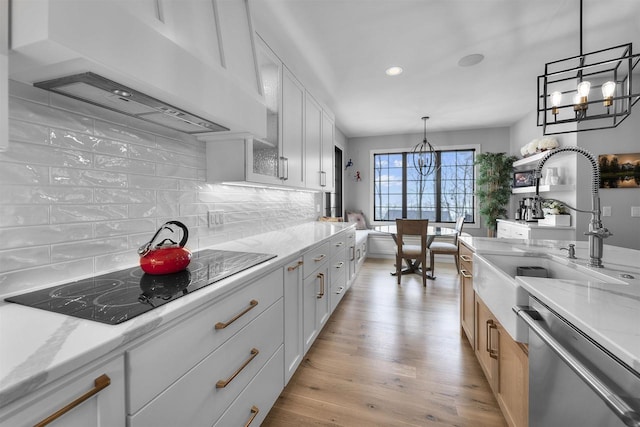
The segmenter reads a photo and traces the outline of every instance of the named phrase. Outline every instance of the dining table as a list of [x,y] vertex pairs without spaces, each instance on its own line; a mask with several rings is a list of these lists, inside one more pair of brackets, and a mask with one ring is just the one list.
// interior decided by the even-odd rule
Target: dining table
[[[428,248],[436,237],[455,236],[457,231],[454,228],[437,226],[429,226],[427,232],[427,246]],[[391,224],[389,225],[377,225],[373,227],[374,231],[391,235],[396,245],[397,245],[397,228],[395,224]],[[401,270],[401,274],[408,274],[413,273],[416,274],[422,274],[422,271],[419,260],[413,261],[406,259],[405,260],[407,267]],[[432,270],[431,266],[422,266],[422,268],[426,268],[428,272]],[[428,274],[427,278],[431,280],[436,280],[433,276]],[[394,271],[390,273],[392,276],[396,276],[398,272]]]

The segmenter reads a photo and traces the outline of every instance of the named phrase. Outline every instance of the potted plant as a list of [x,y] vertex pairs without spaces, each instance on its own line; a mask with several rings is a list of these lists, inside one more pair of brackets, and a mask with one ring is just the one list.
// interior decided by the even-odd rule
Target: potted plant
[[542,204],[542,208],[544,215],[543,219],[538,220],[538,225],[559,226],[570,226],[570,217],[565,207],[561,202],[554,200],[544,200]]
[[479,166],[478,175],[476,182],[477,186],[476,195],[479,201],[480,213],[484,219],[485,224],[487,228],[487,235],[494,238],[498,218],[502,218],[506,217],[507,209],[511,194],[511,188],[513,163],[517,158],[514,156],[509,156],[504,153],[481,153],[476,156],[475,164]]

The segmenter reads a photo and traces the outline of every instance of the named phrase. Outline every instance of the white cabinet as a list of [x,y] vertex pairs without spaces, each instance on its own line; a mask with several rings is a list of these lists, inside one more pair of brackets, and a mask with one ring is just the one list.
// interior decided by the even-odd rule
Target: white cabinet
[[[207,306],[168,329],[157,333],[129,350],[127,359],[129,412],[129,426],[186,425],[212,425],[236,398],[283,344],[283,271],[279,268],[252,283],[245,285],[232,294]],[[278,380],[270,385],[277,394],[282,390],[284,382],[283,363],[277,369]]]
[[238,1],[184,2],[146,0],[124,1],[41,0],[41,1],[12,1],[11,44],[10,78],[29,84],[54,78],[90,71],[230,128],[234,132],[248,132],[258,135],[265,135],[265,107],[258,87],[252,26],[247,0]]
[[330,247],[329,242],[327,242],[307,252],[303,258],[304,263],[303,268],[304,273],[303,292],[303,312],[304,352],[306,353],[318,335],[330,315],[329,280],[329,272],[328,261],[330,257]]
[[304,152],[303,148],[304,134],[304,124],[303,117],[305,97],[304,87],[300,83],[286,67],[283,67],[282,86],[282,147],[281,154],[284,170],[282,175],[287,185],[297,187],[304,187],[305,181],[304,168]]
[[334,179],[334,148],[335,126],[333,119],[307,91],[305,103],[305,166],[306,184],[307,188],[325,191],[332,192],[335,186]]
[[348,230],[347,233],[347,254],[346,254],[348,263],[347,286],[349,288],[356,275],[356,244],[356,230]]
[[[124,427],[126,422],[125,400],[124,359],[122,355],[110,361],[77,371],[3,408],[0,414],[0,427],[9,427],[32,426],[45,420],[51,420],[49,426],[54,427],[119,426]],[[72,403],[82,402],[62,414],[61,409]]]
[[267,131],[264,139],[253,136],[230,140],[224,138],[210,137],[207,146],[207,179],[211,182],[243,181],[271,185],[283,185],[300,188],[305,186],[303,141],[304,137],[304,89],[301,84],[261,39],[258,39],[258,66],[261,74],[266,106],[266,115]]
[[9,138],[8,115],[9,92],[8,91],[8,58],[9,36],[9,0],[0,0],[0,151],[4,151],[8,148]]
[[497,238],[528,239],[540,239],[563,240],[575,240],[575,228],[563,226],[540,226],[536,223],[528,223],[497,219]]
[[300,258],[287,264],[284,268],[284,379],[285,386],[295,371],[301,363],[304,352],[303,313],[303,260]]
[[322,173],[320,186],[321,185],[323,191],[330,192],[334,191],[335,187],[334,174],[334,157],[335,126],[333,118],[329,116],[327,112],[323,110],[322,121],[322,158],[321,169]]
[[342,233],[331,239],[332,255],[329,263],[330,269],[329,275],[330,279],[330,306],[331,312],[333,312],[346,293],[347,289],[347,278],[349,267],[349,261],[347,257],[348,237],[346,233]]

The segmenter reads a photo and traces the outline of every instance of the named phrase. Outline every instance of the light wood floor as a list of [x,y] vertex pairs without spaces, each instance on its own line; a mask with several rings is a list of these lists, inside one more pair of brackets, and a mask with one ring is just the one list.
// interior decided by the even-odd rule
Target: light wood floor
[[401,286],[388,273],[393,267],[393,260],[367,259],[354,284],[326,325],[262,425],[267,426],[456,426],[506,426],[505,422],[468,341],[460,336],[458,297],[458,278],[453,264],[437,264],[437,281],[429,280],[425,290],[418,275],[403,276]]

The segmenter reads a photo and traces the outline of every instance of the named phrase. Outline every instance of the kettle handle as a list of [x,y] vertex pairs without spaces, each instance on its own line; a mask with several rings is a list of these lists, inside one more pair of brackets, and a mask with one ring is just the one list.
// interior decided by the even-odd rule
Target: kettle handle
[[183,237],[179,244],[180,247],[184,247],[188,239],[188,230],[186,226],[182,223],[178,221],[168,221],[159,228],[154,235],[150,241],[141,246],[138,250],[138,254],[142,257],[146,255],[151,251],[151,247],[154,241],[159,234],[163,229],[167,228],[173,232],[167,225],[173,224],[179,227],[183,230]]
[[172,224],[177,226],[181,228],[183,232],[183,237],[180,242],[179,245],[180,247],[184,247],[187,242],[189,234],[187,227],[182,223],[178,221],[172,220],[174,221],[169,221],[164,224],[162,228],[167,225]]

